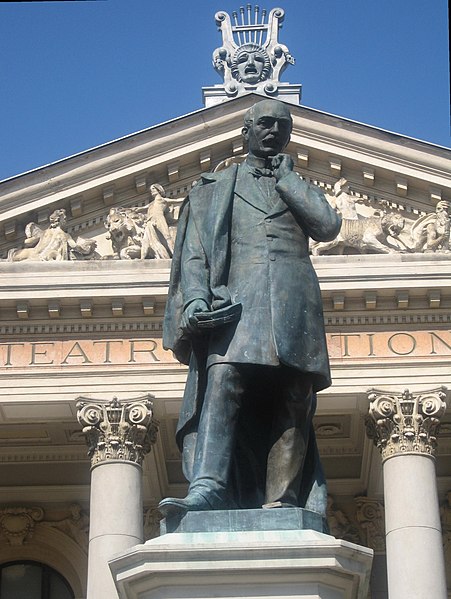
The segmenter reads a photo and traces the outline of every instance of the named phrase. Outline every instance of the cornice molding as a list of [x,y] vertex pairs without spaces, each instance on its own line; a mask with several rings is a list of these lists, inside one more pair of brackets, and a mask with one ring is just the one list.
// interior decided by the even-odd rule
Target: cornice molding
[[[162,327],[163,311],[168,292],[170,260],[101,260],[97,261],[37,262],[1,263],[2,277],[0,283],[0,335],[32,334],[41,335],[49,334],[149,332],[159,333]],[[451,320],[451,254],[400,254],[368,255],[313,256],[312,260],[321,286],[327,326],[427,325],[437,323],[446,326]]]

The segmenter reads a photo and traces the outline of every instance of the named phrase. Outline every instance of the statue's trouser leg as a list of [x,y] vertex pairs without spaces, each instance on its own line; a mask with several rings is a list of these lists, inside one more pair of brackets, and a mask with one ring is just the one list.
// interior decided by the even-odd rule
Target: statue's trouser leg
[[189,492],[195,491],[201,494],[215,507],[227,507],[222,505],[226,497],[226,489],[231,465],[232,455],[235,446],[236,426],[243,389],[242,378],[236,367],[232,364],[214,364],[208,370],[208,376],[207,383],[198,430],[193,469],[193,477],[190,485]]
[[301,481],[303,468],[307,447],[312,416],[313,391],[311,378],[290,368],[282,368],[279,373],[279,390],[275,401],[270,443],[270,450],[268,455],[265,503],[280,502],[287,505],[298,506]]

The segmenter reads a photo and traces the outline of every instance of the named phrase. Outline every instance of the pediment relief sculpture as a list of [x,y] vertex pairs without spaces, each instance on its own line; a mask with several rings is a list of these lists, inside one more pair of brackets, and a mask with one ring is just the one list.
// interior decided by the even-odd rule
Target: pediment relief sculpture
[[449,252],[450,248],[450,228],[451,220],[449,212],[450,208],[450,203],[446,201],[438,201],[435,213],[430,213],[423,216],[413,223],[411,230],[411,236],[413,243],[413,251],[429,253],[432,252]]
[[[154,183],[150,187],[150,202],[142,206],[129,207],[119,206],[111,207],[104,219],[104,226],[107,231],[95,239],[75,238],[68,232],[67,218],[65,209],[54,210],[49,218],[50,223],[47,228],[42,228],[32,221],[26,225],[23,246],[9,250],[6,260],[10,262],[28,261],[105,260],[172,259],[179,212],[184,198],[168,198],[162,185]],[[413,221],[413,214],[382,199],[375,200],[362,197],[351,191],[347,179],[341,178],[325,196],[331,205],[342,216],[342,225],[338,237],[330,242],[311,242],[310,250],[314,256],[319,255],[413,253],[450,253],[450,202],[444,200],[437,202],[436,211],[420,215]],[[247,155],[240,155],[225,159],[216,166],[214,172],[222,171],[232,164],[240,164]],[[99,242],[106,235],[107,242]]]
[[168,259],[172,257],[178,216],[178,211],[183,199],[167,199],[164,187],[158,184],[152,184],[150,190],[152,199],[150,203],[142,207],[135,207],[129,208],[117,207],[111,208],[105,220],[105,226],[108,231],[108,237],[111,241],[113,252],[113,256],[104,256],[104,258],[123,259]]
[[[422,253],[433,252],[448,253],[450,246],[450,227],[449,202],[441,201],[437,204],[436,212],[423,215],[416,220],[408,223],[403,215],[398,211],[391,208],[389,202],[380,200],[375,203],[350,193],[348,182],[343,177],[334,185],[333,194],[327,196],[330,203],[342,217],[342,224],[340,232],[336,239],[330,242],[311,243],[311,251],[313,255],[329,254],[372,253]],[[358,209],[359,206],[365,206],[365,210]]]
[[28,223],[25,229],[26,238],[22,248],[14,248],[9,251],[7,261],[16,262],[27,260],[38,261],[55,261],[89,259],[97,258],[100,256],[95,252],[96,246],[96,241],[79,238],[76,241],[67,231],[67,222],[66,211],[63,209],[57,209],[49,217],[50,224],[48,228],[43,230],[33,222]]

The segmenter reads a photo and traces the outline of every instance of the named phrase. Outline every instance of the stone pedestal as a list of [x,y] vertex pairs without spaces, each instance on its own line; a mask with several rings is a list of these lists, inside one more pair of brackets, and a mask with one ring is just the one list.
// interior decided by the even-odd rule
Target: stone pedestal
[[153,417],[149,395],[126,402],[120,402],[115,398],[111,401],[95,401],[80,397],[77,404],[79,420],[88,442],[92,466],[91,485],[89,543],[88,556],[88,580],[87,599],[117,599],[116,589],[108,565],[108,559],[143,540],[142,465],[143,457],[150,449],[156,438],[157,425]]
[[[188,520],[175,527],[179,531],[165,534],[142,545],[137,546],[110,561],[120,599],[211,599],[216,598],[239,599],[301,599],[366,599],[373,551],[314,530],[289,529],[299,523],[299,518],[305,522],[311,520],[311,514],[302,510],[269,510],[286,513],[289,522],[283,530],[273,530],[274,525],[285,518],[280,514],[269,514],[262,510],[226,512],[201,512],[189,514]],[[197,529],[202,519],[206,528],[215,528],[210,532],[190,532],[192,528]],[[260,530],[244,530],[257,520],[260,513]],[[222,531],[218,530],[218,521],[222,516],[225,523]],[[322,528],[322,517],[316,514],[316,525]],[[231,527],[239,527],[239,531],[230,531]]]

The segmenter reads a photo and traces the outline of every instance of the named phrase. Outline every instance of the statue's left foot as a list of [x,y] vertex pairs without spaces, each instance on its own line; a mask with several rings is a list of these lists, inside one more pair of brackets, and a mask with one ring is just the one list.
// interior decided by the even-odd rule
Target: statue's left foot
[[199,493],[195,492],[190,492],[186,498],[182,499],[169,497],[161,501],[158,506],[159,511],[163,514],[164,517],[177,516],[182,516],[188,511],[205,511],[212,510],[213,506],[209,503],[205,497]]

